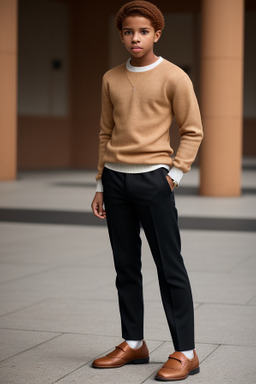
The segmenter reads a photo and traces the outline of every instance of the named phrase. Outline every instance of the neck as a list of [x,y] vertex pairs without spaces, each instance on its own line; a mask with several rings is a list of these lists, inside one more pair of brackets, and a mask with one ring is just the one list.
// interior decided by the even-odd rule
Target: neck
[[147,57],[138,58],[131,56],[130,64],[135,67],[141,67],[146,66],[152,64],[158,60],[158,58],[152,51],[152,55],[146,56]]

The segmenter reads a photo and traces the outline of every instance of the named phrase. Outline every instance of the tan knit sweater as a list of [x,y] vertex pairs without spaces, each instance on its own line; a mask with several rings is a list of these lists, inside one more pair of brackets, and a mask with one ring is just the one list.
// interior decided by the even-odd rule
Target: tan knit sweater
[[[203,136],[201,119],[198,105],[191,81],[183,70],[164,59],[158,66],[146,72],[131,72],[127,70],[125,63],[110,70],[103,76],[102,91],[102,101],[101,128],[99,138],[99,153],[98,174],[96,179],[100,179],[105,162],[131,164],[165,164],[176,167],[184,172],[188,172],[195,158]],[[181,140],[176,156],[172,159],[173,150],[170,144],[170,136],[169,129],[174,115],[178,123]]]

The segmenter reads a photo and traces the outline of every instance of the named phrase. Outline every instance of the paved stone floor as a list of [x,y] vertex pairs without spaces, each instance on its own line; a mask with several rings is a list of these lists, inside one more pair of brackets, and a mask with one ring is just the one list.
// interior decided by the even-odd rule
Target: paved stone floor
[[[96,370],[90,367],[92,360],[106,353],[122,341],[120,334],[120,324],[114,280],[113,263],[105,224],[94,219],[90,211],[90,205],[94,192],[94,172],[63,172],[20,173],[16,182],[0,182],[0,384],[7,384],[74,384],[132,384],[153,383],[155,374],[173,350],[172,343],[160,299],[155,268],[147,244],[143,240],[143,264],[145,307],[145,336],[150,352],[150,364],[138,366],[129,365],[115,370]],[[209,198],[197,196],[198,170],[194,169],[185,177],[181,187],[176,193],[176,203],[180,216],[183,255],[191,281],[195,304],[196,336],[196,347],[201,363],[201,374],[187,378],[186,383],[209,384],[256,384],[256,168],[253,162],[244,167],[242,180],[243,194],[238,198]]]

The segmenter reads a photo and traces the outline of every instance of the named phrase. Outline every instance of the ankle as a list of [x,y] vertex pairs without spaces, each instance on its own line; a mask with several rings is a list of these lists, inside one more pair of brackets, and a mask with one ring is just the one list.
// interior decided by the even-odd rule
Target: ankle
[[143,340],[126,340],[125,339],[126,343],[131,347],[129,348],[136,349],[140,348],[143,344]]
[[179,351],[182,353],[189,359],[193,359],[194,357],[194,351],[192,350],[188,350],[184,351]]

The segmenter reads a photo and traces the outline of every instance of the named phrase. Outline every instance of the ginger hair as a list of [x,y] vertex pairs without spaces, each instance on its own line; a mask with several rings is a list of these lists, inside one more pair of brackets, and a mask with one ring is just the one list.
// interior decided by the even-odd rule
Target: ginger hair
[[152,3],[148,1],[136,0],[127,3],[122,6],[119,10],[116,15],[116,25],[119,31],[122,31],[122,25],[123,21],[126,17],[133,16],[141,16],[146,18],[150,20],[155,31],[162,30],[164,29],[165,22],[164,21],[164,17],[162,13],[157,6]]

